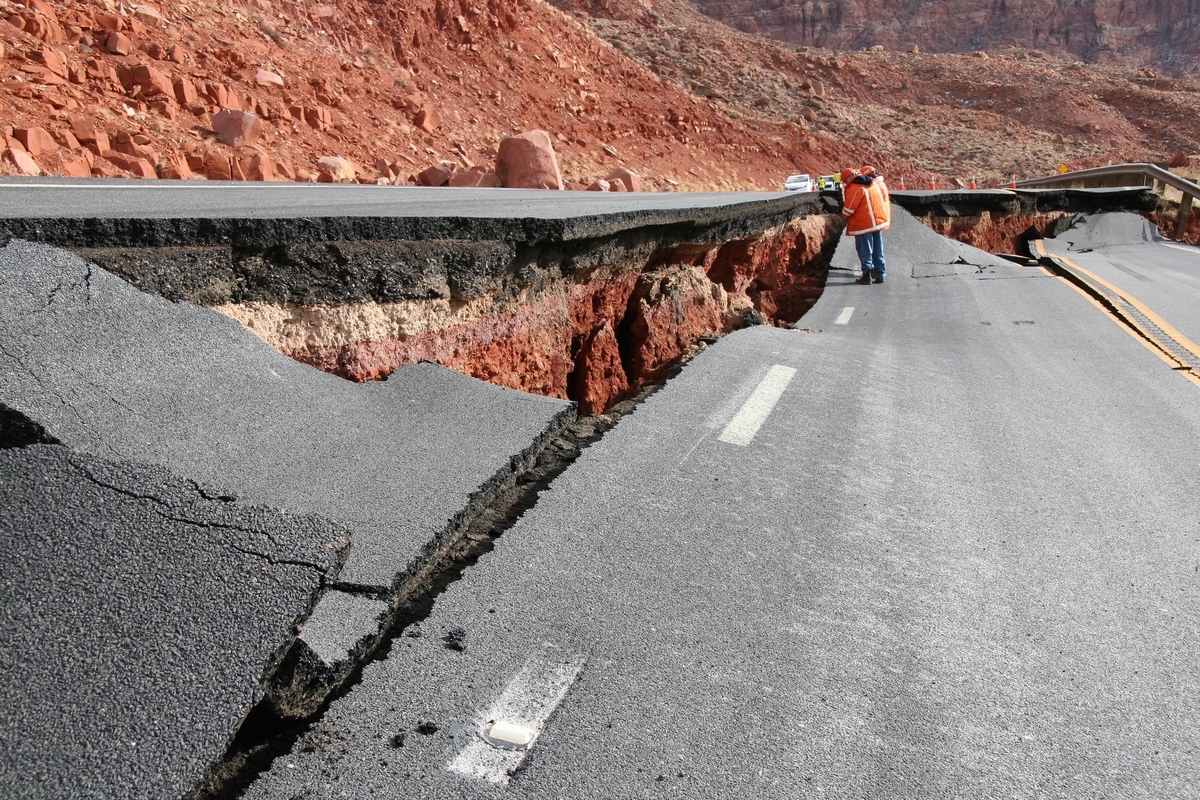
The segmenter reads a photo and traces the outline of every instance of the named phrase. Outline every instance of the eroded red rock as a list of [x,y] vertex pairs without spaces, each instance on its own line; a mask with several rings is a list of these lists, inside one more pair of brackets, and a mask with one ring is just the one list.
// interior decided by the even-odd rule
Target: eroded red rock
[[572,396],[579,404],[579,413],[584,415],[600,413],[625,397],[629,391],[628,379],[622,365],[619,343],[611,322],[605,318],[584,340],[574,361]]

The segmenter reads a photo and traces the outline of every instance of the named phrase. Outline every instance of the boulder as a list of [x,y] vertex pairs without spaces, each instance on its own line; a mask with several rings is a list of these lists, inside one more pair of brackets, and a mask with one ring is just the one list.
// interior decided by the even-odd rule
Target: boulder
[[212,127],[219,141],[230,146],[252,146],[259,138],[262,132],[262,126],[259,119],[254,113],[225,109],[212,116]]
[[42,170],[33,157],[23,150],[16,147],[12,147],[7,152],[7,156],[12,162],[24,175],[35,176],[42,174]]
[[13,137],[18,140],[30,156],[36,157],[45,152],[52,152],[58,149],[58,144],[45,129],[39,127],[14,129]]
[[205,159],[204,170],[206,177],[211,180],[233,180],[232,169],[229,157],[219,153],[210,152]]
[[132,50],[132,42],[128,37],[121,33],[114,31],[108,35],[105,44],[105,49],[109,52],[116,55],[128,55]]
[[322,131],[326,130],[332,126],[332,117],[331,113],[327,108],[306,108],[302,110],[304,119],[310,127]]
[[492,188],[500,186],[495,172],[478,169],[472,169],[451,174],[449,186],[462,187]]
[[623,184],[625,191],[633,192],[637,192],[641,191],[640,177],[635,173],[627,168],[622,167],[614,170],[607,175],[605,179],[609,184],[618,183]]
[[159,173],[159,177],[165,179],[180,179],[184,180],[192,178],[192,172],[187,159],[182,155],[177,154],[168,159],[160,166]]
[[140,2],[137,6],[134,12],[135,19],[147,26],[151,28],[159,29],[165,27],[167,23],[161,13],[144,2]]
[[96,29],[111,32],[118,32],[125,29],[124,21],[122,17],[116,14],[108,13],[96,13],[94,16],[95,25]]
[[141,65],[133,68],[133,83],[142,87],[144,93],[150,95],[159,94],[171,96],[175,93],[170,79],[166,74],[150,65]]
[[29,54],[30,61],[45,66],[47,70],[60,77],[67,78],[67,64],[65,59],[60,52],[50,47],[44,47]]
[[153,178],[157,179],[158,175],[153,165],[145,159],[138,159],[132,166],[130,170],[135,177],[147,179]]
[[255,76],[255,81],[258,85],[269,86],[277,86],[281,88],[284,86],[284,80],[282,76],[274,72],[263,69],[258,69]]
[[443,165],[438,164],[421,171],[417,176],[418,184],[426,186],[443,186],[449,183],[454,173],[451,169]]
[[318,164],[323,173],[328,173],[333,182],[349,183],[354,181],[356,176],[356,168],[351,160],[338,156],[327,156],[319,159]]
[[606,192],[610,190],[610,185],[607,180],[601,179],[597,179],[590,184],[587,188],[587,191]]
[[86,158],[81,157],[64,161],[62,167],[62,171],[65,176],[82,178],[91,177],[91,165]]
[[431,106],[426,105],[417,114],[414,120],[414,124],[419,128],[429,133],[433,133],[436,128],[440,125],[441,119],[440,113],[436,109]]
[[535,130],[501,140],[496,161],[496,173],[502,186],[506,188],[563,189],[563,183],[556,156],[549,136],[545,131]]
[[271,159],[265,155],[261,154],[256,154],[250,161],[249,168],[246,172],[246,179],[253,181],[270,181],[274,179],[275,173],[274,165]]

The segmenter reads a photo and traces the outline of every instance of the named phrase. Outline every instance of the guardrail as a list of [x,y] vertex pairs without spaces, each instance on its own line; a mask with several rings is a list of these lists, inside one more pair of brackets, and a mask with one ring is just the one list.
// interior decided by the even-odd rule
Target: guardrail
[[1015,184],[1019,188],[1042,188],[1083,186],[1090,182],[1118,180],[1123,177],[1136,178],[1136,182],[1122,185],[1133,185],[1150,186],[1156,191],[1161,191],[1163,187],[1170,186],[1183,194],[1176,218],[1174,235],[1177,240],[1186,228],[1194,200],[1200,197],[1200,185],[1179,176],[1153,163],[1126,163],[1060,173],[1056,175],[1019,181]]

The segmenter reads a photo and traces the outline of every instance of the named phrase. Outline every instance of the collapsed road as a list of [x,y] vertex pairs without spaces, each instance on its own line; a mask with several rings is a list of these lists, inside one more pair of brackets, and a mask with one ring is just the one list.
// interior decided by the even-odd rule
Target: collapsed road
[[[431,619],[416,625],[399,614],[472,524],[520,481],[574,418],[568,397],[597,412],[658,379],[697,343],[753,322],[789,323],[813,307],[823,288],[840,227],[828,202],[815,196],[694,196],[630,199],[621,207],[546,205],[546,193],[499,193],[512,201],[503,215],[463,203],[464,217],[438,217],[439,193],[359,193],[373,187],[323,187],[345,216],[287,217],[295,210],[214,202],[209,217],[180,217],[178,209],[128,188],[120,217],[61,204],[37,217],[10,205],[1,210],[10,241],[0,254],[0,348],[6,475],[42,468],[68,491],[15,483],[7,502],[51,508],[59,494],[115,494],[142,505],[125,511],[108,500],[79,501],[61,529],[67,573],[136,548],[138,542],[191,534],[204,552],[240,551],[221,537],[250,526],[213,522],[209,505],[258,520],[279,514],[269,540],[298,553],[267,562],[315,566],[278,580],[271,618],[237,625],[221,642],[259,642],[223,680],[224,706],[125,670],[103,681],[104,691],[152,721],[193,718],[212,735],[173,741],[170,751],[84,747],[45,760],[45,748],[79,726],[68,713],[57,728],[32,723],[45,710],[29,704],[3,730],[5,742],[38,741],[44,757],[10,758],[6,778],[29,796],[178,796],[198,786],[255,702],[281,717],[336,719],[344,703],[371,691],[372,670],[388,668],[429,628],[435,646],[476,659],[475,631],[463,624],[437,629],[439,609],[461,595],[438,596]],[[179,636],[206,648],[203,613],[165,636],[114,622],[162,604],[160,588],[129,577],[127,604],[95,605],[99,630],[118,633],[91,646],[98,664],[111,665],[104,648],[160,653],[159,678],[186,659],[171,642]],[[937,237],[911,220],[896,225],[903,237],[927,234],[904,258],[942,277],[1016,268]],[[53,558],[46,556],[8,578],[29,608],[9,649],[76,623],[46,612],[38,580],[57,586]],[[527,673],[535,684],[568,692],[586,668],[588,644],[568,631],[568,656]],[[461,710],[387,725],[390,748],[414,731],[445,746],[445,716],[458,736],[473,726]],[[1080,209],[1146,202],[1139,194],[1048,194],[1015,210],[1053,204],[1054,222]],[[112,539],[88,540],[88,516],[146,519],[146,504],[174,533],[106,524]],[[176,574],[175,609],[205,607],[209,585]],[[321,721],[281,751],[329,753]],[[25,660],[7,683],[16,687],[64,655],[48,651],[46,661]],[[364,775],[349,771],[329,792],[355,794]],[[428,356],[502,386],[488,385],[419,359]],[[358,385],[304,366],[306,361],[347,377],[388,379]],[[84,693],[69,701],[83,715],[97,696]],[[130,481],[96,483],[90,475],[127,473]],[[29,534],[22,517],[12,517],[10,539]],[[1012,196],[980,200],[1002,214]],[[273,770],[251,789],[265,792],[277,780]],[[254,774],[242,773],[221,792],[235,790]],[[257,595],[233,592],[229,609]],[[559,498],[570,468],[546,498]],[[157,550],[169,570],[176,554]],[[347,686],[366,663],[363,684]],[[145,465],[166,471],[140,479]],[[542,398],[503,387],[536,389]],[[358,731],[330,733],[358,741]],[[269,550],[243,547],[254,558]]]
[[1192,500],[1197,479],[1197,390],[1068,285],[1036,266],[1021,266],[940,238],[900,213],[889,240],[890,275],[885,286],[854,286],[853,249],[839,248],[824,295],[793,331],[759,326],[731,334],[705,351],[577,461],[479,563],[440,596],[429,618],[410,628],[248,791],[246,797],[756,797],[1192,797],[1200,765],[1197,727],[1200,537]]

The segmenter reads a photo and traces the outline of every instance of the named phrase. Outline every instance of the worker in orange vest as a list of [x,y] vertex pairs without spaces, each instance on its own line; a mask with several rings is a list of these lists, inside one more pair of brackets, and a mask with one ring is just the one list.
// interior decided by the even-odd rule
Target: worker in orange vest
[[844,187],[843,214],[847,221],[846,234],[854,237],[863,275],[855,281],[860,284],[883,283],[886,273],[882,232],[890,227],[890,196],[883,178],[870,167],[864,167],[861,173],[852,169],[843,169],[840,175]]

